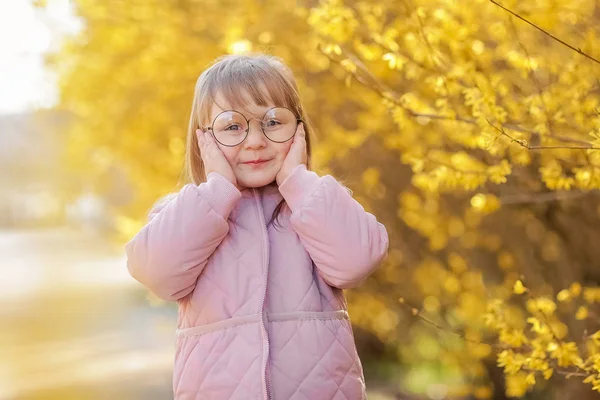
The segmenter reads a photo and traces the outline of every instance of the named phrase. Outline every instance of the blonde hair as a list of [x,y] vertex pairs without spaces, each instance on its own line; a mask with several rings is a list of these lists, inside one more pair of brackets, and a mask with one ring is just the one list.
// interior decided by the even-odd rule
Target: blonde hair
[[[195,131],[199,128],[207,128],[210,124],[210,112],[217,95],[220,94],[234,109],[244,110],[246,106],[245,99],[240,98],[240,93],[244,92],[249,94],[250,100],[260,106],[265,106],[270,103],[277,107],[286,107],[295,113],[297,117],[303,121],[306,134],[307,160],[307,168],[310,169],[312,127],[301,102],[297,85],[294,77],[291,71],[279,57],[258,53],[239,55],[225,55],[215,59],[199,77],[196,83],[188,127],[185,161],[185,173],[187,181],[198,185],[206,180],[205,168],[201,156]],[[269,223],[277,219],[286,201],[282,200],[277,206]]]
[[188,128],[185,161],[185,168],[187,180],[197,185],[206,180],[204,165],[201,157],[195,132],[199,128],[207,128],[210,124],[210,111],[218,93],[235,109],[242,110],[247,106],[238,93],[244,92],[248,93],[253,101],[260,106],[265,106],[271,102],[278,107],[286,107],[295,113],[297,117],[303,121],[306,134],[307,154],[307,168],[310,168],[311,150],[310,139],[312,131],[311,125],[300,100],[297,84],[290,70],[279,57],[258,53],[239,55],[227,55],[217,58],[198,78],[195,88]]

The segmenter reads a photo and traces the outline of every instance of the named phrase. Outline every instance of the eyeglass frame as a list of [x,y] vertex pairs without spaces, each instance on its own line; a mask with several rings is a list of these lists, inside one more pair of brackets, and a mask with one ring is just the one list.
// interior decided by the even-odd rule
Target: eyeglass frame
[[[219,143],[224,146],[229,147],[234,147],[239,145],[243,143],[246,139],[249,133],[250,127],[250,121],[256,118],[247,119],[244,114],[236,110],[224,110],[218,114],[213,120],[210,127],[207,127],[207,130],[211,131],[213,138]],[[213,127],[216,120],[220,115],[227,112],[235,112],[239,114],[246,120],[247,124],[247,128],[245,131],[246,133],[243,139],[238,143],[234,145],[229,145],[221,143],[216,137],[214,133]],[[296,114],[290,109],[286,107],[280,107],[276,106],[267,110],[264,114],[260,119],[261,125],[260,123],[262,133],[266,138],[272,142],[277,143],[284,143],[292,139],[296,132],[288,139],[284,141],[275,141],[269,138],[267,134],[265,133],[262,122],[267,113],[272,110],[278,108],[282,108],[286,109],[292,113],[296,118],[296,122],[297,124],[295,128],[296,130],[300,122],[304,123],[304,121],[296,116]]]

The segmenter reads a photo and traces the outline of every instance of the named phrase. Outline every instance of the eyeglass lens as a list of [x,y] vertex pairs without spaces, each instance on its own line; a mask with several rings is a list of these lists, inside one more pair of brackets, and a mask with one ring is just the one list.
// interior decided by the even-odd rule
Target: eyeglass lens
[[[215,119],[213,123],[213,132],[217,141],[224,145],[231,146],[237,145],[243,141],[248,131],[248,122],[242,114],[236,111],[226,111],[219,114]],[[295,115],[291,110],[281,107],[271,109],[266,113],[261,122],[261,126],[264,133],[269,139],[275,142],[284,142],[290,139],[294,135],[297,125],[297,119]]]

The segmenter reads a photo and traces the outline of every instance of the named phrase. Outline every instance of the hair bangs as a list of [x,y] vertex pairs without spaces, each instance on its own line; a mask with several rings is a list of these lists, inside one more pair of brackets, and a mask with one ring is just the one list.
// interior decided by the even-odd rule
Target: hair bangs
[[241,60],[237,63],[232,63],[218,72],[209,89],[211,99],[215,100],[218,93],[228,103],[229,108],[222,104],[216,104],[223,109],[232,108],[236,110],[248,111],[248,105],[253,104],[264,106],[271,104],[277,107],[285,107],[298,114],[297,103],[286,88],[289,84],[282,75],[282,71],[278,71],[274,65],[260,65],[252,60]]

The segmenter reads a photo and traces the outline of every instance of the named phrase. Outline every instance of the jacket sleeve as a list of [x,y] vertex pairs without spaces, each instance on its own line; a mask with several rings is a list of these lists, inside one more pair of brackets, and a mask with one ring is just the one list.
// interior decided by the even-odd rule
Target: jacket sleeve
[[305,164],[297,166],[281,184],[279,190],[292,212],[290,219],[291,224],[313,261],[323,279],[332,286],[344,289],[358,286],[377,268],[388,252],[388,235],[385,227],[376,220],[375,216],[367,212],[350,194],[347,190],[330,175],[319,177],[315,172],[307,170]]
[[141,283],[157,296],[168,301],[175,301],[191,293],[208,259],[228,233],[229,227],[227,219],[236,202],[242,197],[240,191],[224,177],[217,173],[213,172],[208,175],[207,181],[199,185],[189,184],[185,186],[170,200],[156,206],[151,210],[148,223],[126,244],[127,267],[131,276]]

